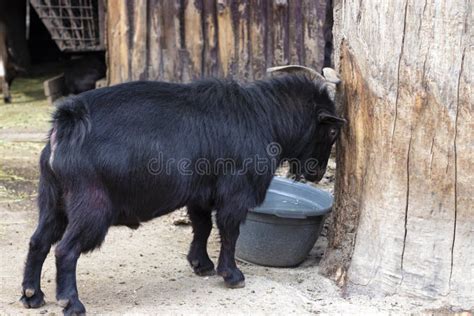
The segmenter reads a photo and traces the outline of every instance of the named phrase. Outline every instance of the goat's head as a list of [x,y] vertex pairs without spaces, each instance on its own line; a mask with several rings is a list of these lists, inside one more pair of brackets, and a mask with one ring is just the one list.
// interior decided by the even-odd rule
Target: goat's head
[[335,100],[336,87],[341,81],[333,68],[324,68],[322,75],[313,69],[307,67],[296,65],[283,66],[268,68],[266,73],[273,73],[278,72],[289,73],[302,72],[309,76],[316,82],[318,86],[325,90],[314,97],[315,114],[314,117],[314,132],[310,141],[307,145],[306,154],[296,163],[290,162],[290,172],[298,176],[302,175],[309,181],[320,181],[325,174],[332,147],[338,137],[341,127],[346,121],[336,115]]

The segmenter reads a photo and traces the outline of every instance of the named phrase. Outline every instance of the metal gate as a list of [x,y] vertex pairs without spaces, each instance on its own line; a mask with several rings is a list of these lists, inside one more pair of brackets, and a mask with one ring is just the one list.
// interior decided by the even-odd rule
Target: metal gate
[[31,4],[46,27],[54,40],[61,51],[68,52],[76,52],[99,51],[105,49],[104,40],[104,8],[102,0],[30,0]]

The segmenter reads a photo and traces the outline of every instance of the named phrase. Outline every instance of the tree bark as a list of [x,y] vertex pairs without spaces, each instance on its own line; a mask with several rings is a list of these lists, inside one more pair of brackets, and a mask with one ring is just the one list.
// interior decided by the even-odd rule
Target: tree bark
[[335,1],[334,14],[335,60],[343,81],[338,100],[343,115],[349,120],[338,145],[338,171],[333,222],[329,235],[329,247],[322,264],[322,272],[337,280],[349,294],[362,292],[374,295],[396,294],[438,301],[443,304],[469,309],[474,307],[474,142],[472,79],[474,75],[473,56],[472,5],[470,0],[434,0],[342,1]]

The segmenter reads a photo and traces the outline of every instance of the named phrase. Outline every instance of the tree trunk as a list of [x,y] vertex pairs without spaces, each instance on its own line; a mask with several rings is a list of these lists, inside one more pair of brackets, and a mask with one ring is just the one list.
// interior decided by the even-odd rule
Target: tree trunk
[[349,120],[338,145],[338,172],[333,222],[329,236],[329,247],[322,264],[322,271],[334,278],[345,287],[347,293],[396,294],[437,301],[443,304],[469,309],[474,307],[474,143],[472,79],[474,75],[473,58],[472,4],[470,0],[432,0],[342,1],[335,1],[334,14],[335,60],[343,81],[338,100],[342,113]]

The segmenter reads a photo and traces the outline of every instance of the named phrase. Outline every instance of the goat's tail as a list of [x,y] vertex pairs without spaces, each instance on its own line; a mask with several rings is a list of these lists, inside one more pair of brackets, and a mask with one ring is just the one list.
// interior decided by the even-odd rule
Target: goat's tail
[[57,109],[53,117],[53,130],[50,138],[51,146],[54,147],[54,139],[62,143],[66,141],[68,145],[75,146],[81,146],[86,136],[91,128],[91,122],[88,107],[83,101],[81,97],[72,97],[63,101],[57,105]]
[[81,97],[72,97],[60,102],[57,106],[57,109],[53,116],[53,127],[50,133],[49,140],[50,150],[49,165],[52,168],[57,148],[60,146],[66,152],[73,153],[80,149],[87,135],[91,129],[91,123],[89,111],[86,104],[83,101]]

